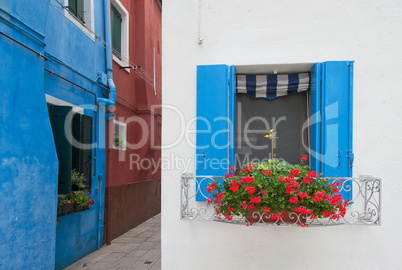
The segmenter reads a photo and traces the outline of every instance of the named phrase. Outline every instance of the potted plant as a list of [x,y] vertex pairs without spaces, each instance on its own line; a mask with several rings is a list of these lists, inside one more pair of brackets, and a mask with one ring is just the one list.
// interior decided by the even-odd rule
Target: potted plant
[[74,204],[67,196],[63,196],[63,197],[58,198],[57,205],[57,216],[63,216],[74,212],[74,208],[75,208]]
[[65,205],[69,202],[67,201],[69,200],[64,197],[60,197],[59,199],[58,197],[57,204],[57,215],[58,217],[63,215],[64,213],[64,205]]
[[[234,216],[242,216],[246,218],[248,226],[255,222],[292,222],[304,227],[306,218],[327,218],[338,220],[345,215],[348,201],[343,199],[339,191],[339,183],[335,182],[331,183],[328,179],[322,177],[305,165],[293,165],[287,162],[276,159],[270,159],[266,162],[256,163],[249,163],[236,173],[233,166],[229,175],[227,172],[222,180],[216,180],[207,185],[207,190],[210,194],[207,202],[214,205],[216,215],[218,219],[224,218],[231,221]],[[271,131],[267,138],[273,137],[276,133]],[[306,161],[308,157],[304,155],[301,161]]]
[[89,209],[90,205],[94,204],[94,202],[92,198],[91,199],[91,194],[89,191],[85,190],[82,192],[77,192],[79,193],[72,192],[72,194],[65,195],[67,199],[75,204],[75,207],[74,212],[77,212]]
[[113,142],[114,147],[115,147],[119,149],[124,149],[124,143],[122,139],[120,139],[120,137],[116,135],[114,135]]
[[211,193],[208,203],[214,203],[216,213],[218,217],[223,216],[228,220],[240,215],[246,217],[249,224],[260,221],[265,222],[274,221],[272,222],[284,221],[285,217],[289,215],[288,212],[297,214],[290,214],[290,218],[289,222],[295,222],[304,227],[303,220],[299,217],[303,215],[311,219],[323,217],[338,220],[345,215],[348,201],[344,200],[339,192],[339,183],[336,182],[330,183],[329,179],[323,178],[314,171],[310,171],[308,166],[292,165],[285,161],[280,161],[277,159],[272,159],[267,162],[257,163],[250,163],[243,167],[241,171],[235,173],[233,167],[231,174],[226,174],[222,182],[214,181],[208,185],[207,191]]
[[85,189],[87,186],[86,181],[87,183],[87,180],[84,174],[85,173],[81,173],[74,169],[72,170],[71,171],[71,183],[73,190],[77,191],[80,190]]
[[82,190],[87,187],[87,180],[84,174],[79,172],[75,169],[71,171],[71,184],[73,190],[71,194],[63,195],[59,195],[57,203],[57,216],[62,216],[73,213],[85,210],[89,208],[94,202],[91,197],[91,193],[87,190]]
[[58,198],[57,205],[57,217],[62,216],[82,211],[89,209],[90,205],[94,204],[94,202],[89,191],[85,190],[84,191],[74,192],[71,193]]

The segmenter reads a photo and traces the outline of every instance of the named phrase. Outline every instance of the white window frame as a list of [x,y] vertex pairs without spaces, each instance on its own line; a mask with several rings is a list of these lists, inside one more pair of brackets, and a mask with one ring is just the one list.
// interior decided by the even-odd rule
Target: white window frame
[[[89,37],[94,40],[95,40],[94,29],[94,4],[93,0],[84,0],[84,18],[85,24],[77,20],[78,19],[69,12],[68,8],[65,8],[65,16],[87,35]],[[67,7],[69,4],[69,0],[64,0],[64,5]]]
[[56,106],[67,106],[72,107],[73,114],[74,113],[78,113],[84,115],[84,108],[79,106],[73,105],[73,104],[60,99],[50,95],[46,94],[45,93],[46,101],[47,103]]
[[[116,147],[113,141],[113,149],[126,151],[127,141],[127,125],[126,123],[115,120],[113,120],[113,140],[116,133],[117,133],[118,137],[123,141],[123,148]],[[116,130],[116,125],[118,128],[117,132]]]
[[[121,66],[124,67],[131,65],[129,63],[129,14],[125,7],[123,5],[119,0],[111,0],[111,3],[116,9],[120,14],[122,19],[121,28],[121,58],[123,59],[119,59],[113,52],[113,60]],[[126,72],[130,73],[130,69],[128,68],[127,67]]]

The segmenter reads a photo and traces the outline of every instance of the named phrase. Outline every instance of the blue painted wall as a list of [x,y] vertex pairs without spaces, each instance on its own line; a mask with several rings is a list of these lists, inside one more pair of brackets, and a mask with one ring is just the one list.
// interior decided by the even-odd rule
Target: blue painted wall
[[[105,97],[106,88],[97,82],[98,72],[106,72],[105,61],[105,48],[102,42],[93,37],[98,36],[105,40],[104,33],[104,20],[103,1],[94,1],[94,34],[88,35],[69,19],[64,16],[65,10],[55,2],[53,7],[49,9],[45,32],[46,54],[49,59],[45,65],[46,69],[50,70],[90,91],[98,97]],[[98,208],[103,191],[102,185],[105,166],[105,157],[102,153],[102,149],[97,148],[96,157],[92,162],[93,166],[92,170],[93,174],[91,192],[95,203],[90,210],[58,218],[60,222],[57,227],[56,240],[56,269],[62,269],[92,252],[102,245],[103,234],[98,225],[103,223],[103,219],[99,219],[98,215],[103,217],[103,209]],[[98,122],[93,124],[93,141],[99,144],[100,135],[105,134],[106,130],[104,121],[106,112],[98,110],[96,112],[90,109],[94,106],[95,97],[82,89],[55,76],[46,71],[45,78],[45,93],[78,106],[86,108],[84,113]],[[96,167],[93,165],[96,159]]]
[[[37,269],[52,269],[54,265],[56,218],[57,180],[58,163],[46,104],[44,89],[44,59],[33,53],[4,36],[0,34],[0,99],[2,104],[0,108],[0,230],[0,269],[31,269],[35,265]],[[44,53],[43,35],[48,10],[48,6],[36,0],[31,6],[36,9],[35,14],[26,9],[26,1],[0,1],[0,31],[16,39],[39,52]]]
[[[97,82],[98,72],[106,72],[105,61],[105,49],[102,42],[93,37],[97,36],[104,40],[104,18],[103,1],[94,0],[94,34],[91,38],[64,16],[65,10],[54,0],[45,1],[17,0],[2,0],[0,4],[0,30],[47,57],[47,61],[1,34],[0,37],[0,99],[2,103],[0,109],[0,191],[0,269],[50,269],[61,269],[73,263],[102,245],[103,206],[105,159],[104,140],[99,147],[99,141],[105,139],[105,110],[99,109],[93,112],[95,97],[107,97],[108,92],[105,86]],[[97,143],[96,156],[92,163],[92,197],[95,203],[90,210],[58,218],[60,222],[56,227],[58,172],[58,161],[46,104],[45,93],[69,103],[86,108],[83,113],[93,117],[93,141]],[[90,93],[44,70],[50,70],[82,87],[86,88]]]

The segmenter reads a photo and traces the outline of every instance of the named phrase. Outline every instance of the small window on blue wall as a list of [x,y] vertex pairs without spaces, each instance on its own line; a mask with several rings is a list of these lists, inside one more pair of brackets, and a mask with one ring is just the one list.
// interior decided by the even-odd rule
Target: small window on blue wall
[[[197,163],[196,172],[197,176],[222,176],[229,171],[229,167],[235,165],[236,156],[251,154],[249,150],[253,147],[244,147],[243,139],[247,133],[248,146],[259,146],[259,133],[265,132],[271,128],[283,129],[283,140],[287,141],[276,154],[284,157],[294,164],[293,159],[304,154],[309,154],[312,169],[322,173],[327,177],[352,177],[353,156],[352,139],[352,129],[353,101],[352,97],[353,79],[353,61],[334,61],[332,62],[288,65],[246,66],[240,66],[214,65],[197,67]],[[279,97],[275,102],[261,101],[251,101],[244,97],[236,94],[236,74],[261,75],[264,68],[267,75],[275,75],[278,82],[281,76],[287,76],[288,88],[286,92],[295,96]],[[290,83],[295,77],[295,73],[305,72],[309,73],[308,90],[304,93],[298,93]],[[237,98],[244,110],[248,110],[243,106],[252,106],[247,113],[254,110],[254,115],[249,115],[248,119],[254,118],[255,124],[240,123],[245,116],[238,112],[239,105],[235,106]],[[207,183],[203,180],[196,200],[203,201],[207,197],[206,187]],[[272,85],[265,83],[266,91],[266,96],[272,96]],[[276,96],[282,95],[284,90],[280,90],[280,83],[276,82],[277,92]],[[273,108],[278,107],[273,111],[258,108],[263,108],[265,103]],[[343,194],[346,199],[351,199],[352,190]],[[252,149],[256,153],[256,157],[260,158],[260,151]],[[216,166],[212,160],[217,160],[220,166]],[[288,136],[284,134],[293,132],[294,136]],[[253,95],[261,97],[262,93]],[[246,93],[252,90],[247,88]]]
[[68,0],[68,10],[72,15],[83,23],[85,23],[84,14],[85,16],[84,4],[84,0]]
[[[75,190],[75,186],[71,184],[72,170],[84,175],[86,180],[84,184],[86,185],[86,189],[91,189],[92,157],[92,149],[83,149],[73,146],[68,140],[65,133],[65,122],[69,119],[68,116],[72,111],[72,107],[68,106],[57,106],[49,104],[48,105],[49,116],[51,125],[59,163],[58,186],[58,194],[70,194],[72,190]],[[78,143],[87,144],[92,144],[92,117],[77,113],[72,116],[71,131],[72,135]]]
[[[83,149],[78,147],[72,146],[72,169],[77,171],[84,175],[86,180],[85,184],[87,189],[91,188],[92,157],[92,149]],[[79,143],[88,145],[92,143],[92,117],[85,115],[76,113],[73,117],[72,122],[72,134],[76,141]],[[74,185],[72,189],[76,188]]]
[[58,0],[59,4],[63,4],[64,10],[64,16],[70,21],[77,26],[80,30],[93,39],[95,39],[94,30],[95,32],[95,14],[94,16],[95,8],[95,4],[97,5],[98,1],[92,0]]

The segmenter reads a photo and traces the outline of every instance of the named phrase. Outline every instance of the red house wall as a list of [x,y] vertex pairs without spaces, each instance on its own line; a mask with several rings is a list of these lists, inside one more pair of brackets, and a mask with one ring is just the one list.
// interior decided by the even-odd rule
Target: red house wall
[[[129,73],[120,66],[117,62],[113,61],[113,74],[117,95],[116,106],[109,111],[116,114],[115,120],[127,123],[127,147],[126,151],[113,149],[113,120],[108,121],[108,141],[106,182],[105,241],[109,244],[111,240],[115,238],[160,212],[161,182],[160,166],[155,165],[160,161],[161,153],[159,148],[161,139],[161,109],[153,106],[161,104],[161,9],[156,0],[119,0],[129,13],[129,56],[131,63],[141,67],[140,72],[146,72],[151,82],[147,82],[132,68]],[[153,88],[154,72],[156,82],[159,87]],[[140,147],[129,147],[142,142]],[[155,51],[155,73],[154,71],[154,50]]]

